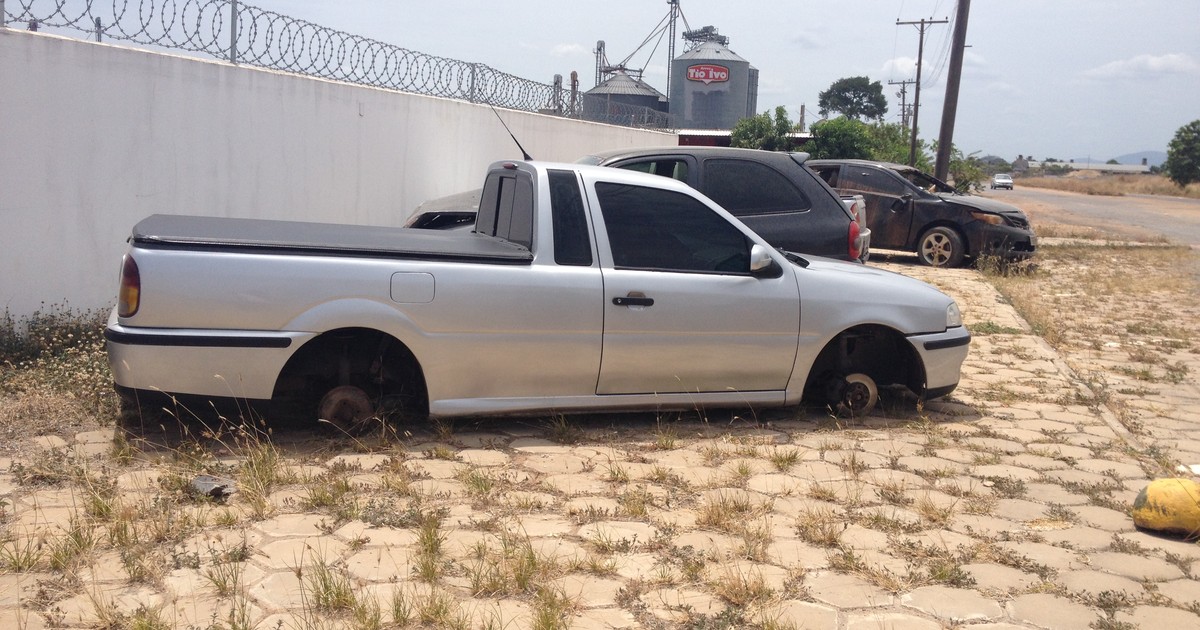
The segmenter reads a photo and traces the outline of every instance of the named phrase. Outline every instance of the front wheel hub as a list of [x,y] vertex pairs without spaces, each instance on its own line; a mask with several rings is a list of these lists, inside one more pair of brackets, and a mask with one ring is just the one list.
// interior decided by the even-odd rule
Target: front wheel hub
[[374,415],[375,409],[370,397],[361,388],[350,385],[344,385],[332,389],[324,395],[318,405],[318,419],[330,423],[344,431],[351,432],[355,431],[368,419]]

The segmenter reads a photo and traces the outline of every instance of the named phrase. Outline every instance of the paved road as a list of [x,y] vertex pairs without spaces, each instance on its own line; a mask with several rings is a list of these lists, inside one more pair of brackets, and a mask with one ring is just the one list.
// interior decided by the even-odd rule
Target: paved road
[[1183,198],[1136,195],[1118,197],[1096,196],[1044,189],[1018,188],[1013,191],[998,190],[985,192],[986,196],[1012,203],[1035,215],[1042,213],[1050,215],[1058,222],[1075,225],[1096,227],[1135,237],[1163,236],[1173,241],[1200,248],[1200,200]]

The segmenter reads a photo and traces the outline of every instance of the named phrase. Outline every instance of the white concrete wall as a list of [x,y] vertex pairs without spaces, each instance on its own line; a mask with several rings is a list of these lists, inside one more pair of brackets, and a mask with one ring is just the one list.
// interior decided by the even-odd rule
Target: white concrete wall
[[[386,91],[201,60],[0,28],[0,307],[19,317],[58,302],[80,309],[105,308],[114,303],[119,262],[132,224],[152,213],[255,217],[400,226],[419,202],[480,186],[486,166],[496,160],[519,159],[521,154],[488,106]],[[610,148],[677,144],[677,136],[506,110],[499,112],[532,157],[543,160],[571,161],[586,153]]]

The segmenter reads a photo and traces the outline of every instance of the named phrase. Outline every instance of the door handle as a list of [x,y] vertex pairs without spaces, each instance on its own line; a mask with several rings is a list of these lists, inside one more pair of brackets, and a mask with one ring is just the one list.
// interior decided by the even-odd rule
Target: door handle
[[654,302],[653,298],[643,297],[626,296],[624,297],[614,297],[612,301],[614,305],[621,306],[640,306],[645,307],[652,306]]

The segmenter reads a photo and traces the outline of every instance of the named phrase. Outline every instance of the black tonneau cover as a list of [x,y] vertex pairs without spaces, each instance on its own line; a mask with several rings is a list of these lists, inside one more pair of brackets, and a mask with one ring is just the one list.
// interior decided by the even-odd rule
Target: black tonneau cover
[[155,214],[134,225],[131,242],[141,247],[244,251],[298,254],[480,262],[498,264],[531,264],[533,254],[524,247],[501,239],[468,232],[448,232],[405,228],[234,218]]

